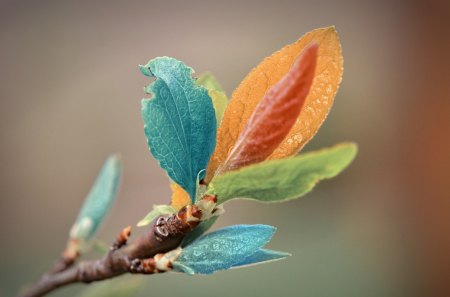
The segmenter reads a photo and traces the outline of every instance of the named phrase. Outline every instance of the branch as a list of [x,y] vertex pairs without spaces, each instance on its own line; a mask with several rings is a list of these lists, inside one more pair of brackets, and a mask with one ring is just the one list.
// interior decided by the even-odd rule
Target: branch
[[158,272],[162,272],[157,266],[155,260],[162,258],[161,253],[166,253],[175,249],[179,246],[183,238],[199,224],[202,219],[202,212],[196,205],[189,205],[182,208],[178,213],[168,217],[161,216],[157,218],[152,222],[150,230],[145,234],[139,237],[131,244],[127,245],[127,240],[131,232],[131,227],[124,228],[105,257],[98,260],[80,262],[79,264],[74,265],[75,257],[71,263],[67,263],[62,260],[48,273],[42,276],[40,280],[20,297],[38,297],[63,286],[78,282],[87,283],[108,279],[126,273],[140,273],[149,274]]

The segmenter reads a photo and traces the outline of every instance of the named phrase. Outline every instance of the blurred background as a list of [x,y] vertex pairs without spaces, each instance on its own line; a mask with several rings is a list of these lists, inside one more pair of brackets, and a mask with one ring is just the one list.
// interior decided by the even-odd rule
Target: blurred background
[[[238,201],[229,203],[217,226],[245,223],[263,223],[278,226],[278,231],[270,244],[271,248],[290,252],[294,255],[285,261],[198,277],[173,274],[144,277],[145,287],[141,296],[275,296],[450,296],[450,54],[450,1],[335,1],[331,0],[273,1],[26,1],[0,0],[0,296],[13,296],[26,284],[35,280],[48,269],[64,247],[68,231],[86,194],[107,154],[121,152],[124,174],[118,201],[98,236],[109,243],[125,225],[133,225],[156,204],[167,203],[170,193],[168,179],[149,154],[140,117],[140,100],[144,95],[142,88],[150,81],[137,70],[137,65],[157,56],[173,56],[193,67],[198,74],[208,70],[215,74],[229,95],[243,78],[260,60],[314,28],[335,25],[341,37],[344,57],[344,78],[331,113],[316,137],[304,150],[310,150],[349,140],[359,143],[360,153],[352,166],[335,179],[321,183],[314,191],[303,198],[286,204],[267,205]],[[83,285],[75,285],[58,291],[50,296],[73,296],[83,289]]]

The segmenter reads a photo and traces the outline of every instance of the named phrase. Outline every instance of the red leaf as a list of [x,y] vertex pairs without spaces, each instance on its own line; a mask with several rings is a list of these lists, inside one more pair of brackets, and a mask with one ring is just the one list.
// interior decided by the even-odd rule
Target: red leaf
[[218,174],[245,166],[263,161],[275,150],[288,134],[298,117],[308,94],[313,81],[317,59],[318,49],[318,44],[312,41],[303,51],[301,55],[297,61],[287,74],[265,94],[258,104],[238,138],[235,145],[230,152],[226,160],[217,173]]

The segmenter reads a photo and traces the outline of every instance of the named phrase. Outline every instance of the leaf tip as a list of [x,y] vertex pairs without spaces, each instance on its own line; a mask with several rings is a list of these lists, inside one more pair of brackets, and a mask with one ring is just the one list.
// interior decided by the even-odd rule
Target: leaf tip
[[119,171],[121,166],[122,160],[122,158],[120,153],[114,153],[109,155],[106,162],[109,164],[110,164],[117,169],[119,169]]
[[349,164],[355,158],[359,150],[358,144],[354,142],[344,142],[336,145],[339,147],[343,149],[347,152],[348,160],[349,158]]
[[138,227],[143,227],[148,225],[149,224],[147,220],[143,219],[139,221],[136,225]]
[[322,29],[329,32],[337,33],[337,30],[335,25],[331,25],[329,26],[323,27]]
[[153,76],[153,75],[150,69],[149,64],[150,62],[145,65],[143,65],[139,64],[138,67],[142,74],[149,77]]
[[255,228],[257,228],[265,234],[266,234],[267,239],[267,243],[272,238],[277,229],[276,227],[269,225],[261,224],[258,224],[254,225],[250,225],[250,227]]

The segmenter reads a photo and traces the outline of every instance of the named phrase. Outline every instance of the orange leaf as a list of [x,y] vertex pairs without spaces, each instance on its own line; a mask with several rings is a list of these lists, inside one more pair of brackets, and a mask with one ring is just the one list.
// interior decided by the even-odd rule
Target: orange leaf
[[220,127],[217,134],[217,143],[214,153],[209,162],[206,179],[208,183],[214,175],[217,169],[226,159],[249,118],[253,113],[258,103],[268,90],[282,78],[290,69],[298,56],[311,41],[318,42],[319,50],[314,80],[311,89],[304,106],[296,122],[288,135],[268,159],[281,158],[295,154],[314,136],[328,113],[342,78],[343,66],[343,61],[339,39],[335,27],[328,27],[314,30],[306,34],[297,41],[266,58],[255,68],[249,73],[234,92],[226,110]]
[[178,211],[180,209],[184,206],[188,205],[192,202],[188,194],[181,186],[174,182],[170,184],[172,191],[171,205],[174,209]]
[[218,169],[217,174],[236,169],[245,166],[263,161],[275,150],[287,135],[296,121],[311,87],[315,72],[315,68],[317,59],[318,47],[317,43],[312,42],[312,44],[305,48],[300,57],[294,65],[284,77],[267,92],[258,104],[250,118],[247,122],[244,129],[239,136],[237,141],[226,160]]

